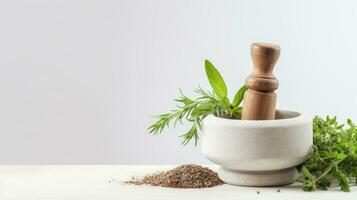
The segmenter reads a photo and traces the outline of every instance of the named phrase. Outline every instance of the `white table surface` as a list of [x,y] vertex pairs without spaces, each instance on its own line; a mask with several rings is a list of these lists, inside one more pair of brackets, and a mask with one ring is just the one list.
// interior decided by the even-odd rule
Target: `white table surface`
[[[114,165],[90,166],[55,166],[0,166],[0,200],[15,200],[19,199],[24,200],[91,200],[129,200],[133,199],[138,200],[144,199],[165,200],[176,199],[180,200],[201,199],[207,200],[216,199],[222,200],[263,199],[276,199],[292,200],[297,199],[301,200],[305,199],[338,200],[357,200],[357,186],[352,187],[351,192],[347,193],[339,191],[339,188],[333,188],[328,191],[308,192],[302,191],[300,187],[296,185],[292,185],[281,187],[262,187],[258,188],[233,186],[225,184],[217,187],[201,189],[178,189],[166,188],[143,185],[133,185],[123,184],[123,181],[128,180],[133,176],[138,177],[160,170],[171,168],[174,166],[118,166]],[[214,166],[210,166],[214,171],[218,168]],[[276,192],[279,188],[281,192]],[[256,194],[259,189],[260,194]]]

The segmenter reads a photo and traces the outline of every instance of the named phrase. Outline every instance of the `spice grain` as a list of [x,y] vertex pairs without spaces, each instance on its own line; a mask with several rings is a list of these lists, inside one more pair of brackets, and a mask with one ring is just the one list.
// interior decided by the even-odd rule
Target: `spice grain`
[[186,165],[182,165],[175,168],[171,170],[161,172],[146,176],[144,178],[127,181],[125,183],[138,185],[145,184],[156,186],[176,188],[202,188],[211,187],[219,185],[223,183],[218,177],[217,173],[213,171],[208,168],[197,165],[188,164]]

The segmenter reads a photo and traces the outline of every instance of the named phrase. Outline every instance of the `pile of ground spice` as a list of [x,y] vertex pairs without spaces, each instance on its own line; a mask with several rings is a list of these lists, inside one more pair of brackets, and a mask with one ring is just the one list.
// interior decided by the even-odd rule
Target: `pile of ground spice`
[[135,179],[125,182],[131,184],[139,185],[143,184],[147,184],[155,186],[167,187],[176,188],[203,188],[216,186],[222,184],[222,181],[218,177],[217,173],[213,171],[208,168],[197,165],[187,164],[189,165],[182,165],[168,171],[161,172],[146,176],[141,179]]

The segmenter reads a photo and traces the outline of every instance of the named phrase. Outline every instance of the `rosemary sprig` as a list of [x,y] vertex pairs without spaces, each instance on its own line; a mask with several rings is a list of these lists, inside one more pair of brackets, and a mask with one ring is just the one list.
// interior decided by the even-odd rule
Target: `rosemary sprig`
[[194,92],[199,96],[194,99],[189,98],[181,92],[181,96],[177,99],[174,100],[182,105],[177,105],[177,108],[168,113],[157,116],[157,121],[148,128],[149,132],[155,134],[161,133],[166,126],[168,128],[171,124],[175,127],[178,122],[182,123],[184,120],[192,124],[191,128],[184,134],[180,136],[183,140],[182,144],[186,144],[192,139],[194,139],[196,145],[199,138],[198,132],[201,128],[201,122],[207,115],[212,114],[219,116],[223,116],[233,118],[240,116],[241,112],[241,107],[235,107],[231,104],[226,99],[222,99],[213,92],[211,92],[200,87],[198,87]]

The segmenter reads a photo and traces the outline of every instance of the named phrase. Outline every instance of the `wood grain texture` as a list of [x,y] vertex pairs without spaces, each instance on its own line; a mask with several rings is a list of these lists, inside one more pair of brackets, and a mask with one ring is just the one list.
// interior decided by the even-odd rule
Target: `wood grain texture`
[[276,95],[274,91],[278,88],[279,84],[278,80],[274,77],[273,72],[274,66],[279,58],[280,52],[280,48],[278,45],[266,43],[253,43],[251,47],[251,55],[254,67],[252,73],[246,78],[245,83],[249,89],[246,91],[243,104],[242,119],[245,120],[268,120],[275,119],[275,115]]

